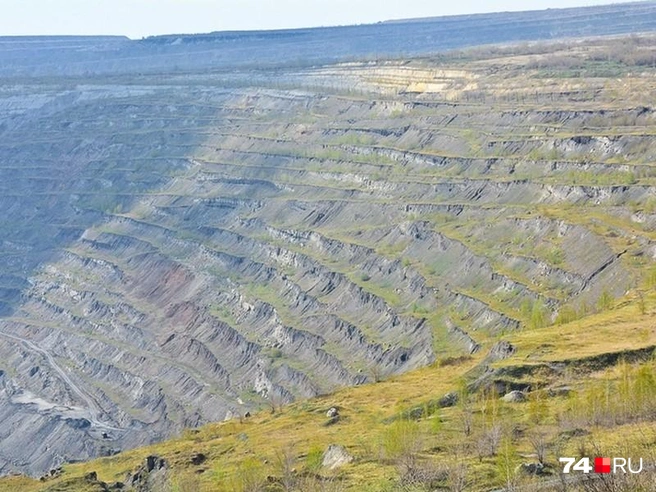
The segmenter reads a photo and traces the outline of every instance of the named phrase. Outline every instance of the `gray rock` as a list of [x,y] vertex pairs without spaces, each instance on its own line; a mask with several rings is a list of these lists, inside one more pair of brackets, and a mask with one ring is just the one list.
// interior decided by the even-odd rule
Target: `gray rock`
[[353,456],[349,454],[343,446],[337,445],[330,445],[324,453],[322,461],[322,466],[332,470],[343,466],[350,463],[354,460]]
[[197,453],[190,459],[190,463],[193,465],[198,466],[205,462],[207,458],[207,456],[203,453]]
[[329,418],[334,418],[338,416],[339,416],[339,411],[336,407],[332,407],[327,411],[326,416]]
[[492,348],[489,353],[487,358],[494,361],[503,360],[508,358],[512,356],[516,351],[516,347],[515,347],[507,341],[502,340],[496,343]]
[[514,403],[518,403],[525,402],[527,398],[525,393],[524,393],[520,391],[511,391],[502,397],[503,402]]
[[125,481],[126,490],[131,490],[137,492],[155,492],[161,490],[165,490],[168,480],[168,463],[160,457],[151,455],[146,458],[143,465],[136,470],[133,474],[128,474]]
[[549,397],[564,397],[568,396],[571,392],[572,391],[570,387],[560,387],[556,388],[552,388],[548,390],[548,393]]
[[541,463],[523,463],[518,466],[517,471],[525,475],[535,476],[539,476],[550,475],[552,471],[548,467]]
[[456,405],[458,401],[458,394],[454,392],[450,392],[446,394],[438,401],[438,403],[440,408],[443,408],[452,407]]
[[87,473],[84,478],[88,481],[91,482],[95,482],[98,480],[97,473],[98,472],[93,471],[88,473]]

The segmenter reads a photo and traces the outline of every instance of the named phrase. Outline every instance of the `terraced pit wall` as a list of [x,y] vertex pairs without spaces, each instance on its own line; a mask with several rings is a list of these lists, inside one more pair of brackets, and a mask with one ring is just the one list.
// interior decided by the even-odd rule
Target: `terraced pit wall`
[[110,84],[96,79],[37,80],[4,88],[0,102],[0,201],[5,212],[0,257],[0,473],[18,471],[39,474],[64,461],[84,459],[159,440],[205,422],[236,417],[250,409],[320,394],[344,385],[356,385],[488,347],[502,333],[560,322],[600,308],[635,285],[652,269],[656,220],[653,67],[643,66],[589,68],[590,48],[552,48],[586,65],[583,75],[538,54],[501,52],[475,60],[423,60],[340,65],[309,70],[250,75],[194,74],[163,77],[134,76]]

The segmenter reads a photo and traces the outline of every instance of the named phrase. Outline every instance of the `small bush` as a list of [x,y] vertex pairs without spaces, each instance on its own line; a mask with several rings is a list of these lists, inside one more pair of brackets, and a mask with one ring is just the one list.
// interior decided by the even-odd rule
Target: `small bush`
[[419,426],[416,422],[409,420],[401,419],[394,422],[384,431],[381,437],[381,450],[384,458],[391,461],[405,460],[416,454],[421,448],[421,444],[422,440]]
[[613,308],[614,300],[612,295],[608,290],[604,290],[599,298],[597,302],[597,307],[599,311],[605,311],[609,310]]

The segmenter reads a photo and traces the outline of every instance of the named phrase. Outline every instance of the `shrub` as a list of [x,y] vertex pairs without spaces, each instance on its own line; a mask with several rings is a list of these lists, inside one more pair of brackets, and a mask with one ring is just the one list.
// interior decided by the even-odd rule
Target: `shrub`
[[597,302],[597,307],[599,311],[604,311],[612,309],[614,301],[612,294],[608,290],[604,290],[599,298]]
[[418,424],[412,420],[400,419],[392,423],[383,433],[381,439],[381,446],[384,458],[393,461],[403,461],[412,458],[421,448],[421,433]]

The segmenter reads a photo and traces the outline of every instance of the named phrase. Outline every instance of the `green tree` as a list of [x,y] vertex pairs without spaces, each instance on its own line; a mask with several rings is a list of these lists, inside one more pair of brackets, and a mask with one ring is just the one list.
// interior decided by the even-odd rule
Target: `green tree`
[[505,436],[502,441],[498,452],[496,462],[496,472],[501,484],[508,490],[512,490],[515,488],[517,475],[516,472],[516,468],[518,464],[518,455],[510,436]]

